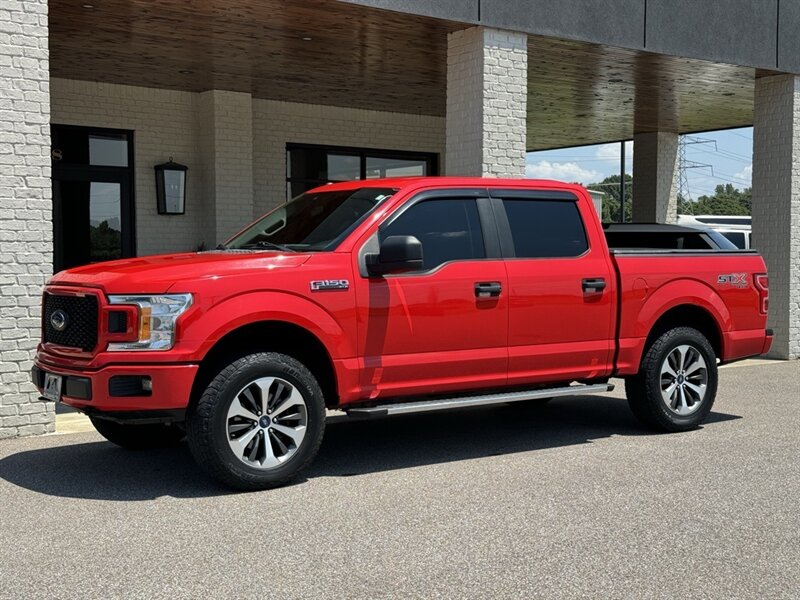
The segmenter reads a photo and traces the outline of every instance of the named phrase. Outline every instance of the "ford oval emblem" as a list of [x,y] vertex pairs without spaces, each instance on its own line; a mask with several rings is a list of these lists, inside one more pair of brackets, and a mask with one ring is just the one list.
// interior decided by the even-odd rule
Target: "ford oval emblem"
[[51,314],[50,319],[50,324],[55,330],[60,332],[65,330],[69,322],[69,318],[66,312],[60,309],[58,309]]

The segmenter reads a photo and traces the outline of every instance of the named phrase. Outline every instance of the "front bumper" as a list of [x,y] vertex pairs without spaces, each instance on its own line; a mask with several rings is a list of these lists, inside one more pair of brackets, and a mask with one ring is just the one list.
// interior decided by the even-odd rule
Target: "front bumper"
[[[96,413],[127,411],[181,410],[187,407],[198,366],[194,364],[135,364],[111,365],[95,370],[58,366],[36,360],[32,369],[32,379],[39,392],[43,392],[44,372],[62,376],[61,399],[65,404],[88,413]],[[151,390],[144,392],[133,387],[120,384],[133,381],[138,378],[149,378]]]

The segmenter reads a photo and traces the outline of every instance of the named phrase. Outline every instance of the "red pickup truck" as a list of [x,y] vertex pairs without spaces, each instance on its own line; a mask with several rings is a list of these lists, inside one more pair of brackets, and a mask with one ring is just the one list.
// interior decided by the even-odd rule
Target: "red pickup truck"
[[[248,490],[285,484],[312,460],[322,440],[327,408],[362,417],[542,399],[610,390],[609,377],[623,377],[632,412],[646,425],[671,432],[694,428],[708,416],[717,393],[717,365],[767,352],[773,338],[767,329],[768,283],[764,261],[757,253],[706,246],[686,228],[635,229],[627,239],[624,227],[612,228],[618,248],[610,248],[588,192],[579,186],[549,181],[466,178],[401,178],[333,184],[315,189],[272,211],[213,251],[128,259],[71,269],[54,275],[44,290],[42,336],[32,376],[44,399],[63,402],[86,413],[103,436],[122,447],[138,448],[180,441],[185,436],[198,463],[220,482]],[[659,243],[647,248],[648,235]]]

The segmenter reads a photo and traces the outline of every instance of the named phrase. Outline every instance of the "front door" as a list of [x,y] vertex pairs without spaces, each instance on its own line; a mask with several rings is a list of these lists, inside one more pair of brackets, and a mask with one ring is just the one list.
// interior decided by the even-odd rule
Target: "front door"
[[55,271],[97,262],[134,256],[133,209],[131,171],[132,153],[131,149],[132,133],[125,131],[52,125],[52,167],[54,247],[54,265]]
[[[451,197],[416,198],[399,209],[379,229],[377,235],[380,242],[390,236],[414,236],[422,243],[424,266],[419,272],[358,278],[357,289],[362,386],[365,396],[373,398],[404,394],[431,394],[483,387],[497,387],[505,385],[507,362],[508,308],[506,271],[499,254],[493,222],[480,216],[490,213],[489,199],[456,194]],[[479,203],[485,203],[484,209],[479,210]]]

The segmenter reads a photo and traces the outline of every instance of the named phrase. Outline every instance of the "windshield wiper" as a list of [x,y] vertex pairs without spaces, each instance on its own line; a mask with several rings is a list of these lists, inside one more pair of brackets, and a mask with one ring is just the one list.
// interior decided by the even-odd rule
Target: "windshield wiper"
[[296,252],[295,250],[283,245],[278,244],[262,240],[257,242],[246,244],[241,245],[240,248],[244,249],[248,248],[252,248],[269,249],[278,250],[288,252]]

